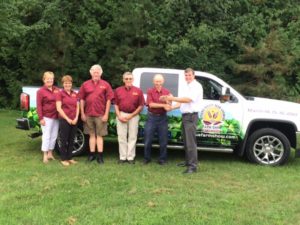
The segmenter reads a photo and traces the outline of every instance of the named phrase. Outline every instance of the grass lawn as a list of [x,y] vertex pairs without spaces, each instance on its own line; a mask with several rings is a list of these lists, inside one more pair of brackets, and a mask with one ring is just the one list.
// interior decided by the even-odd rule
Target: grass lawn
[[[239,224],[300,224],[300,159],[295,159],[292,155],[287,165],[280,167],[267,167],[251,164],[233,155],[218,153],[208,153],[200,152],[199,156],[200,162],[199,173],[191,175],[182,175],[183,169],[175,166],[184,159],[184,152],[177,150],[169,151],[169,163],[163,167],[154,162],[148,165],[142,165],[142,149],[138,149],[137,161],[135,165],[117,165],[118,153],[117,145],[110,145],[105,147],[105,163],[102,167],[95,163],[86,164],[86,156],[77,157],[78,164],[65,168],[57,160],[45,165],[41,162],[42,156],[40,150],[41,138],[31,139],[27,137],[28,132],[15,129],[15,118],[20,117],[20,112],[0,110],[0,224],[26,224],[30,225],[53,224],[153,224],[157,225],[168,224],[198,224],[226,224],[230,225]],[[158,157],[155,153],[154,160]]]

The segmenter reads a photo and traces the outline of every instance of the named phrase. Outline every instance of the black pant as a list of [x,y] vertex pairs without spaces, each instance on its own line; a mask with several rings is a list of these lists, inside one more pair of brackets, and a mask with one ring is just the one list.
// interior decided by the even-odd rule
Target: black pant
[[71,160],[72,156],[72,152],[74,143],[74,139],[77,128],[77,125],[70,125],[66,120],[62,119],[60,119],[59,122],[59,132],[61,144],[60,151],[61,160],[63,161],[67,160]]
[[198,118],[198,113],[186,113],[182,115],[182,131],[184,144],[186,159],[186,164],[191,168],[197,168],[198,160],[197,144],[196,139],[196,133]]

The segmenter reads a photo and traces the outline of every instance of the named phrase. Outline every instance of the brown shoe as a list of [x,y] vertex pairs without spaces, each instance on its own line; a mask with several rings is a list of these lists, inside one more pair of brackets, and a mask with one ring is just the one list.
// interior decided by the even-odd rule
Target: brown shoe
[[76,161],[72,159],[73,160],[68,160],[69,164],[77,164],[79,162],[77,161]]
[[69,166],[71,164],[67,161],[61,161],[61,164],[64,166]]
[[43,163],[46,164],[49,162],[48,159],[49,158],[43,158]]

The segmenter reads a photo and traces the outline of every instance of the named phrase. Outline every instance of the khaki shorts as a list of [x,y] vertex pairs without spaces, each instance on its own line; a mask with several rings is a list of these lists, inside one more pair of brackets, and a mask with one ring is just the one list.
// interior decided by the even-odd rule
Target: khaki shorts
[[86,123],[84,123],[84,133],[87,134],[96,134],[98,136],[106,136],[107,134],[107,122],[103,122],[102,119],[102,117],[87,117]]

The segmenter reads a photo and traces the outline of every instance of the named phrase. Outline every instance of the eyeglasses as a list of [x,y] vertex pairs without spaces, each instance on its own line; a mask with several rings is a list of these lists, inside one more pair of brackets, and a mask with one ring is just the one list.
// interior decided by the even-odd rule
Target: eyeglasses
[[133,78],[124,78],[124,80],[133,80]]

